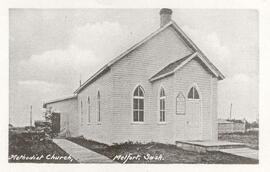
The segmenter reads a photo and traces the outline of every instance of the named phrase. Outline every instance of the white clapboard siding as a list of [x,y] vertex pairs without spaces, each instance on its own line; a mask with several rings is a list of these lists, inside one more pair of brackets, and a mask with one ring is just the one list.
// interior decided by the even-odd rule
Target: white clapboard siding
[[63,101],[57,101],[50,103],[49,103],[45,106],[49,109],[50,108],[52,108],[52,111],[61,113],[60,114],[60,131],[62,131],[68,128],[69,128],[70,135],[73,137],[75,137],[79,136],[79,122],[77,116],[78,112],[77,101],[76,97],[71,99],[67,99]]
[[[83,102],[83,125],[80,124],[80,134],[84,136],[85,138],[109,144],[111,139],[112,132],[111,128],[113,128],[111,121],[112,121],[112,74],[109,70],[106,74],[99,77],[96,81],[92,83],[88,86],[82,91],[78,95],[78,104],[79,110],[78,117],[81,122],[80,116],[81,118],[81,110],[80,105],[82,99]],[[101,112],[101,122],[98,122],[97,99],[98,90],[100,93],[100,98],[101,106],[100,108]],[[90,124],[88,121],[87,103],[88,95],[90,98]]]
[[[157,82],[151,83],[149,82],[149,78],[166,66],[168,64],[181,57],[183,57],[191,53],[191,50],[186,46],[173,29],[169,27],[149,41],[129,54],[129,55],[118,62],[112,67],[113,79],[113,127],[114,136],[112,142],[123,142],[128,140],[145,142],[149,141],[172,142],[172,122],[169,111],[173,111],[169,105],[173,104],[170,94],[172,94],[172,78],[167,78]],[[138,84],[142,86],[145,92],[145,120],[143,124],[132,124],[132,97],[133,91]],[[168,110],[168,125],[158,125],[157,122],[158,109],[157,104],[160,84],[163,84],[165,88],[165,93],[168,97],[166,110]]]
[[[200,139],[212,140],[217,138],[217,128],[216,124],[217,108],[217,81],[197,58],[193,59],[179,70],[173,75],[150,83],[149,79],[167,65],[182,57],[189,55],[193,52],[178,35],[173,28],[169,27],[164,30],[148,41],[128,54],[123,58],[112,65],[109,71],[90,84],[78,94],[78,106],[79,108],[77,116],[80,122],[80,102],[83,101],[83,109],[84,113],[83,125],[80,125],[80,134],[89,139],[110,144],[128,141],[133,141],[146,142],[153,141],[165,143],[174,143],[178,139],[185,139],[184,123],[185,119],[185,115],[176,115],[176,96],[181,91],[186,95],[190,86],[195,82],[198,86],[201,94],[202,102],[201,110],[202,116],[202,127]],[[132,121],[133,114],[132,109],[133,104],[132,97],[134,89],[140,84],[144,90],[144,122],[139,124]],[[159,91],[162,86],[165,90],[166,98],[166,123],[159,123]],[[97,93],[99,89],[101,97],[101,123],[97,123]],[[90,96],[91,108],[91,122],[88,124],[87,105],[87,97]]]

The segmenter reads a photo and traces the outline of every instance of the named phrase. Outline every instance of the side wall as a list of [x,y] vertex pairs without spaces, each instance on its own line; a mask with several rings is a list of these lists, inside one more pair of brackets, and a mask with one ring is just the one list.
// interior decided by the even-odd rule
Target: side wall
[[213,125],[212,132],[212,139],[214,140],[218,140],[218,108],[217,110],[218,104],[218,79],[216,78],[212,78],[212,108],[211,106],[212,110],[212,127]]
[[77,137],[79,134],[79,130],[78,126],[79,126],[77,114],[78,114],[77,99],[75,98],[71,98],[73,99],[70,99],[53,103],[47,104],[47,108],[52,108],[53,112],[54,111],[60,112],[60,131],[63,131],[67,129],[68,128],[70,133],[72,137]]
[[[111,71],[109,71],[100,77],[94,82],[88,86],[78,94],[78,100],[79,114],[78,112],[79,122],[80,134],[86,138],[100,142],[110,144],[111,142],[111,132],[112,128],[111,124],[112,116],[112,76]],[[98,101],[97,96],[99,90],[100,94],[100,104],[101,120],[102,121],[98,122]],[[88,96],[90,99],[90,122],[88,117],[88,102],[87,104]],[[81,101],[84,107],[81,109]]]
[[[158,95],[160,84],[163,84],[165,88],[165,93],[170,98],[169,94],[172,94],[170,89],[172,86],[170,79],[165,79],[161,82],[157,82],[153,84],[149,82],[149,78],[166,66],[168,64],[180,58],[192,53],[190,49],[184,43],[173,28],[169,27],[141,46],[132,52],[112,66],[113,80],[113,108],[112,131],[114,136],[112,139],[112,143],[129,141],[127,140],[144,142],[153,141],[166,142],[173,143],[173,140],[171,136],[171,118],[172,114],[167,113],[168,120],[168,124],[158,124],[158,106],[157,108]],[[142,86],[145,92],[144,106],[145,106],[144,122],[139,124],[133,122],[133,110],[132,112],[133,104],[132,98],[134,89],[139,85]],[[172,101],[168,99],[167,109]],[[172,108],[168,108],[170,112]]]

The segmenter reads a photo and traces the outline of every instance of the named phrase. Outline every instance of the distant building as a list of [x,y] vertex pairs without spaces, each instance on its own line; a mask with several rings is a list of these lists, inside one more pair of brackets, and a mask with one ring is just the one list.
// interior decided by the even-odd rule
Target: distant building
[[236,120],[235,121],[233,120],[218,119],[218,133],[235,133],[239,132],[244,133],[246,130],[246,121]]

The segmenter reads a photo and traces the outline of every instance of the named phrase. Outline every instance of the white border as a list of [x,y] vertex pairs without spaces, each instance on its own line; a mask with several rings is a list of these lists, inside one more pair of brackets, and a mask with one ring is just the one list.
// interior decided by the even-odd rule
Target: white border
[[[131,172],[144,171],[171,171],[175,170],[180,171],[192,171],[196,170],[205,171],[220,171],[218,172],[229,171],[231,172],[236,171],[269,171],[269,159],[270,155],[269,140],[270,124],[269,126],[270,116],[270,108],[268,99],[270,96],[270,84],[268,75],[270,72],[270,47],[269,49],[270,41],[270,9],[270,4],[269,0],[218,0],[204,0],[203,2],[200,0],[168,0],[164,1],[158,0],[154,1],[136,0],[138,1],[120,0],[113,1],[107,0],[98,0],[96,1],[84,0],[19,0],[19,1],[12,0],[8,1],[0,1],[0,20],[1,30],[0,35],[1,39],[0,54],[0,65],[1,73],[0,71],[1,87],[0,91],[1,99],[1,107],[0,113],[3,117],[0,121],[1,131],[0,129],[1,137],[3,141],[0,152],[0,159],[2,171],[38,171],[42,172],[63,170],[68,171],[81,170],[89,171],[90,168],[93,171],[127,171]],[[82,164],[78,165],[54,164],[7,164],[8,136],[8,95],[9,88],[8,83],[8,72],[9,68],[8,49],[8,9],[11,8],[163,8],[161,7],[178,8],[200,8],[231,9],[257,9],[259,12],[259,27],[260,59],[260,83],[259,87],[260,91],[260,106],[259,104],[260,114],[260,165],[198,165],[185,164],[165,165],[156,165],[145,164],[139,165],[135,164],[131,165]]]

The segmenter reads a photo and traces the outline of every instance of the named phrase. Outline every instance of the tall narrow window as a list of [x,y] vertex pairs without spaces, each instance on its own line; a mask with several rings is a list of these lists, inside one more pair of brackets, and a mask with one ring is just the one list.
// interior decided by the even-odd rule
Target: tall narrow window
[[186,103],[184,95],[181,93],[180,92],[176,98],[176,114],[179,115],[184,115],[186,110]]
[[144,120],[144,92],[142,87],[140,86],[138,86],[135,90],[133,96],[133,121],[136,122],[143,122]]
[[188,95],[188,99],[199,99],[199,95],[197,89],[193,86],[189,91]]
[[81,114],[81,125],[83,125],[83,102],[81,100],[81,106],[80,110]]
[[100,109],[101,111],[100,98],[100,93],[98,90],[97,101],[97,111],[98,115],[97,113],[98,117],[98,122],[102,121],[101,120],[101,113]]
[[87,100],[88,108],[88,122],[89,124],[91,120],[90,115],[90,98],[89,96]]
[[159,95],[160,99],[160,120],[158,121],[163,122],[165,122],[165,92],[163,88],[161,88],[160,93],[160,97]]

